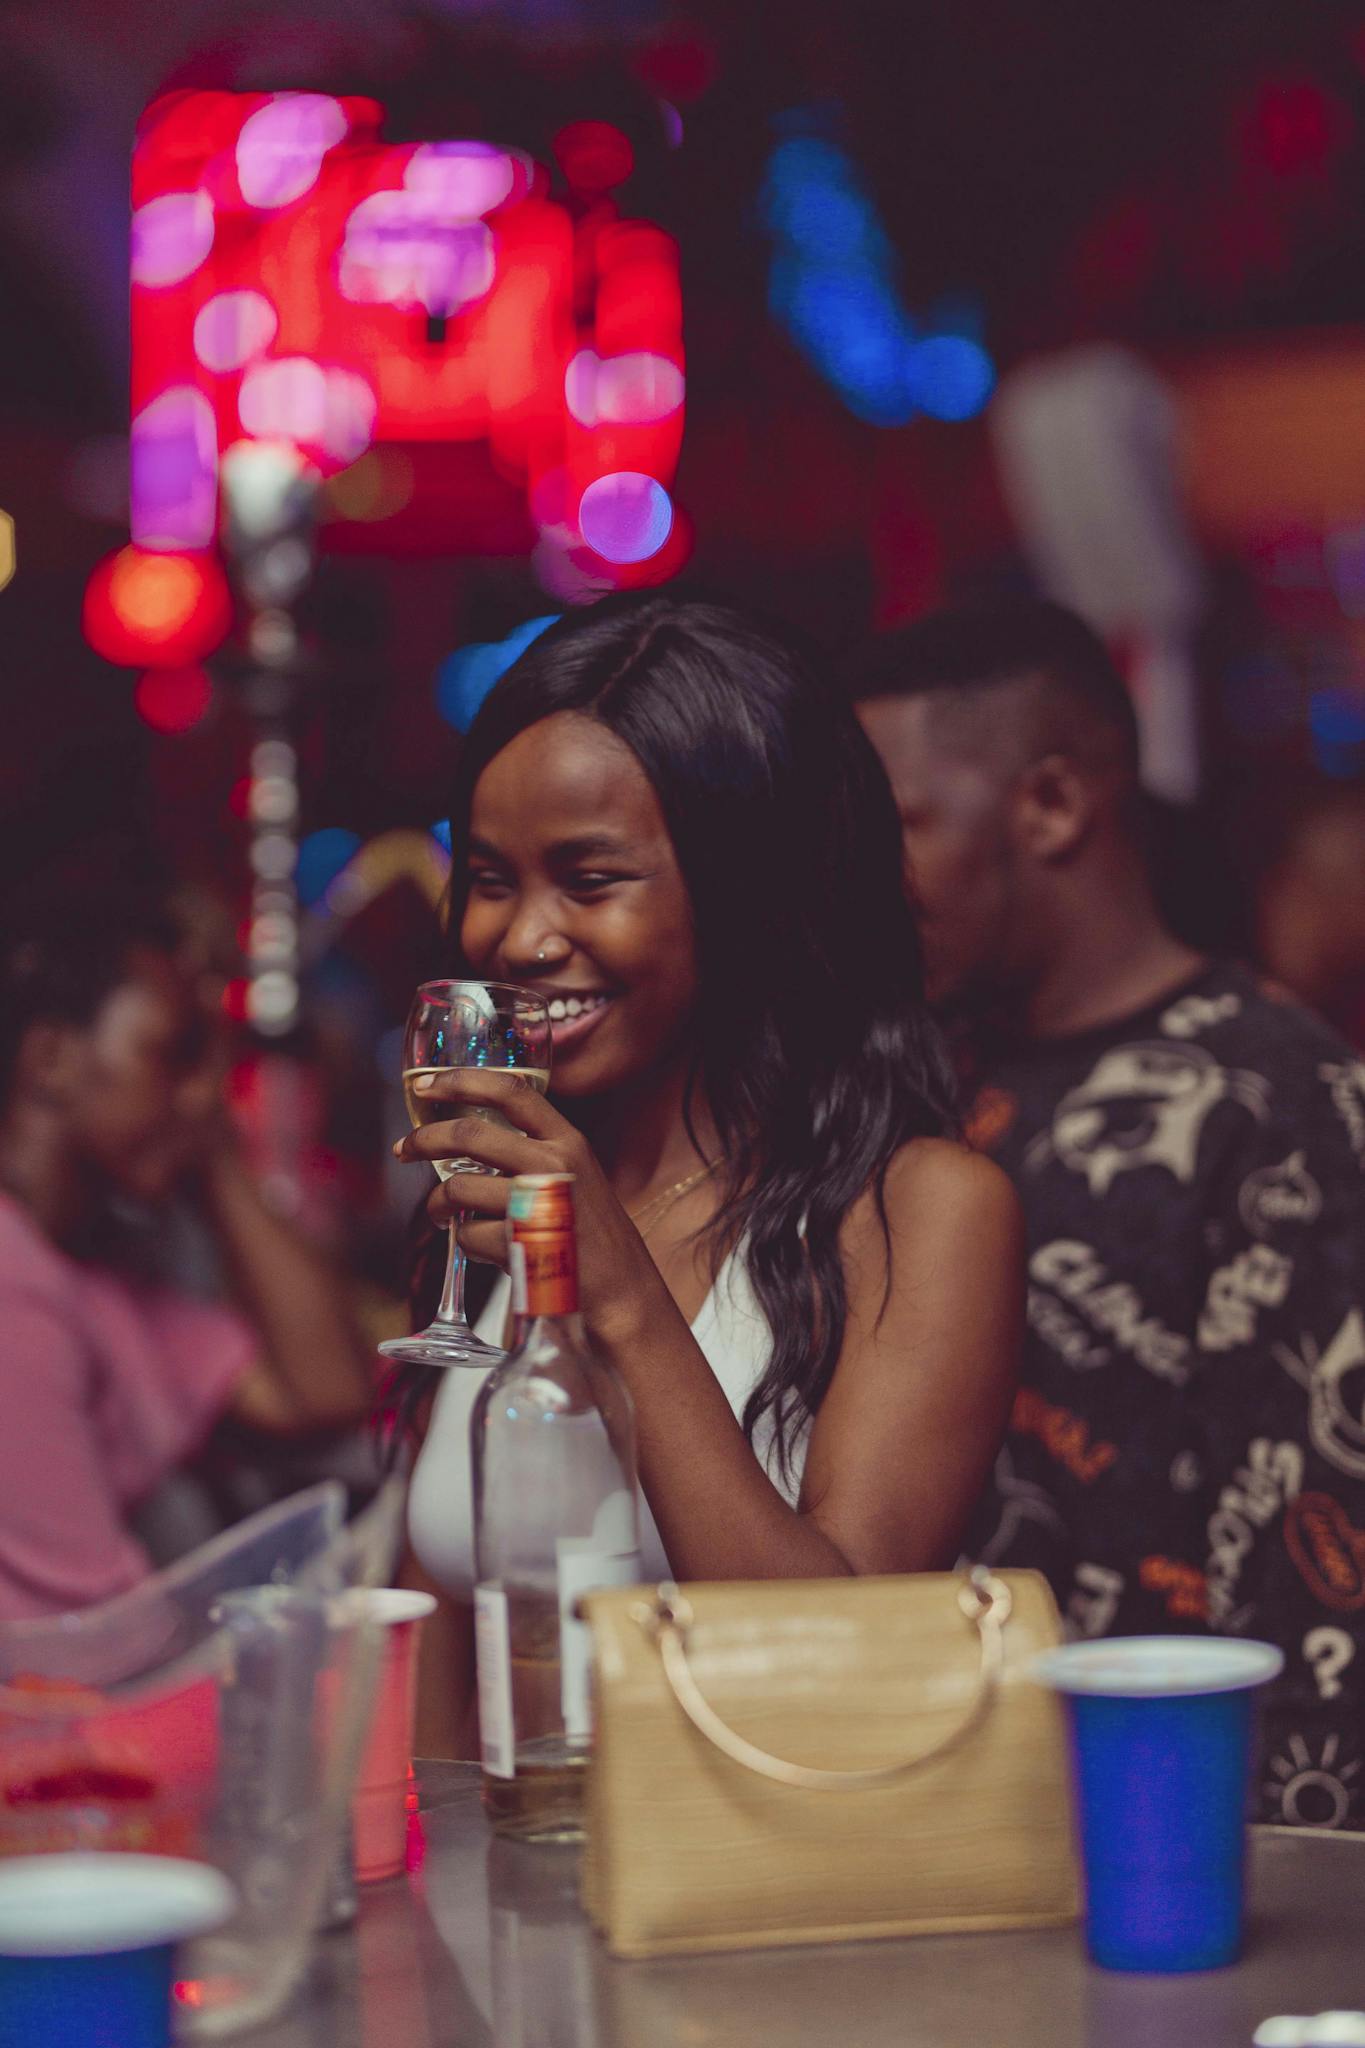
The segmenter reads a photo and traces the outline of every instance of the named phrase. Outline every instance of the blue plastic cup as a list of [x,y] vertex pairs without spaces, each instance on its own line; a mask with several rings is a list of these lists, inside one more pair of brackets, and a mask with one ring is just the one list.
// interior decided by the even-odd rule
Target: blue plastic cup
[[236,1904],[233,1888],[217,1870],[191,1860],[121,1853],[26,1856],[0,1862],[0,2048],[166,2048],[170,2039],[173,1966],[177,1943],[224,1923]]
[[1032,1676],[1065,1695],[1069,1715],[1076,1813],[1087,1895],[1085,1938],[1094,1962],[1113,1970],[1167,1974],[1212,1969],[1235,1962],[1241,1948],[1244,1901],[1245,1817],[1252,1742],[1254,1692],[1283,1669],[1282,1651],[1255,1641],[1192,1637],[1141,1637],[1078,1643],[1043,1654],[1032,1665]]

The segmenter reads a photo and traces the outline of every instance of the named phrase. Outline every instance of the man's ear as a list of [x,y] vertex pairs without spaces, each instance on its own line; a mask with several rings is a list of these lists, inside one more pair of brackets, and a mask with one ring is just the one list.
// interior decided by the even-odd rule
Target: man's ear
[[1013,806],[1015,842],[1042,864],[1055,864],[1069,859],[1088,837],[1099,808],[1099,794],[1092,779],[1069,756],[1053,753],[1042,758],[1025,770],[1016,783]]
[[69,1108],[78,1100],[82,1085],[88,1086],[85,1034],[74,1025],[56,1020],[39,1020],[30,1025],[21,1040],[15,1065],[14,1095],[54,1107]]

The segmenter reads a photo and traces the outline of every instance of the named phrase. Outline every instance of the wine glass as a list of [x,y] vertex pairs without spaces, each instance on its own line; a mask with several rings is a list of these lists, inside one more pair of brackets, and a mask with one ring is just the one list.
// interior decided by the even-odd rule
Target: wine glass
[[[405,1029],[403,1064],[404,1099],[414,1128],[468,1114],[509,1129],[508,1119],[493,1107],[455,1104],[418,1093],[412,1086],[419,1075],[461,1068],[505,1071],[545,1094],[548,1086],[551,1055],[550,1019],[546,1001],[532,991],[509,984],[443,980],[421,984],[416,992]],[[449,1245],[442,1297],[433,1322],[423,1332],[381,1343],[380,1352],[403,1363],[442,1366],[469,1364],[484,1367],[501,1359],[503,1352],[474,1335],[464,1312],[465,1257],[458,1244],[458,1215],[449,1225]],[[459,1172],[487,1173],[495,1171],[466,1157],[432,1161],[442,1181]]]

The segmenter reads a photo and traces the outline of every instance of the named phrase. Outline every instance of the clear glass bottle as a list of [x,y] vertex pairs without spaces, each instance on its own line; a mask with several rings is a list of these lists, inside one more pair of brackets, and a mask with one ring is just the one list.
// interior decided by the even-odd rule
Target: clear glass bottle
[[496,1832],[523,1839],[572,1840],[581,1838],[584,1771],[591,1745],[590,1636],[574,1612],[579,1596],[597,1587],[636,1583],[640,1577],[633,1406],[620,1376],[590,1351],[579,1311],[572,1175],[546,1175],[514,1179],[509,1196],[509,1249],[515,1324],[511,1350],[481,1388],[470,1417],[476,1566],[476,1636],[485,1809]]

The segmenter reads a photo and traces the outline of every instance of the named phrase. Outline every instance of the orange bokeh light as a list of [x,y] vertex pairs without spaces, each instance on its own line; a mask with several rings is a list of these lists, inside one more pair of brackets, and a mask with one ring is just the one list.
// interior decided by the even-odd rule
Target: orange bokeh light
[[111,607],[128,631],[144,634],[151,641],[162,642],[181,630],[193,615],[201,593],[201,578],[195,567],[182,556],[143,553],[130,547],[118,553],[111,573],[108,594]]
[[96,652],[118,665],[179,667],[202,659],[224,639],[230,623],[231,605],[226,578],[215,557],[207,553],[162,552],[131,544],[104,559],[92,573],[85,595],[82,621],[86,637]]

